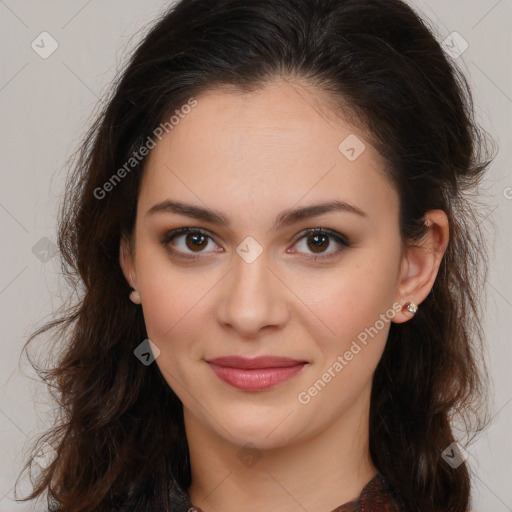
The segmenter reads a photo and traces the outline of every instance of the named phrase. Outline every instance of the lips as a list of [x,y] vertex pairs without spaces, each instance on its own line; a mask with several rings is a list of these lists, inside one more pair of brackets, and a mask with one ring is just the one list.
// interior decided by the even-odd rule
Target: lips
[[227,356],[212,359],[207,361],[210,366],[218,378],[236,388],[248,391],[259,391],[267,389],[289,379],[298,373],[307,364],[306,362],[289,358],[270,356],[262,356],[250,359],[237,356]]

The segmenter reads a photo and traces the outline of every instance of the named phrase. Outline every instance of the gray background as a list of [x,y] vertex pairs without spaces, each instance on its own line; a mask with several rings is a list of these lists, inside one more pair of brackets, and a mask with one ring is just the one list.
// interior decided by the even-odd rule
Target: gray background
[[[42,509],[31,504],[18,505],[12,501],[14,483],[22,463],[28,455],[29,439],[50,426],[51,403],[44,387],[38,383],[25,359],[20,359],[20,351],[29,334],[60,304],[64,284],[59,276],[58,256],[52,257],[51,245],[56,239],[56,213],[62,194],[67,159],[76,148],[89,123],[95,105],[105,92],[129,51],[142,37],[144,29],[169,2],[160,0],[145,1],[121,0],[40,1],[0,0],[1,67],[0,92],[2,166],[0,200],[0,223],[2,230],[2,256],[0,270],[1,355],[0,372],[0,512]],[[470,46],[458,59],[472,84],[479,120],[499,144],[500,150],[488,174],[482,196],[489,208],[484,226],[493,247],[486,306],[486,334],[493,387],[491,408],[494,419],[490,427],[469,450],[469,459],[474,471],[474,511],[491,512],[512,511],[512,394],[511,375],[512,348],[510,332],[512,312],[512,284],[510,266],[512,251],[510,228],[512,207],[511,138],[512,93],[510,64],[512,0],[423,0],[411,2],[433,21],[440,41],[456,30]],[[44,60],[30,45],[45,30],[59,43],[57,50]],[[47,39],[45,49],[51,48]]]

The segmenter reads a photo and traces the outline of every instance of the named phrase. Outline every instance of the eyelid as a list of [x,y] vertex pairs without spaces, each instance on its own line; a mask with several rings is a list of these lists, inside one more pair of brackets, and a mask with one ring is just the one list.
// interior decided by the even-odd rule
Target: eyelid
[[164,234],[162,241],[162,243],[167,242],[167,243],[172,240],[178,236],[185,234],[192,233],[197,233],[205,235],[214,240],[214,236],[209,231],[202,228],[190,227],[183,227],[181,228],[177,228],[169,231]]

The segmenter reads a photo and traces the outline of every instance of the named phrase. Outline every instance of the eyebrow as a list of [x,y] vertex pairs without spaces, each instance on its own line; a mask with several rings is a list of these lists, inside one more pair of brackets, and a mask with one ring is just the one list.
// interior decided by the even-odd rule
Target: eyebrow
[[[283,211],[278,214],[272,228],[275,230],[298,222],[306,218],[313,217],[332,212],[348,212],[363,217],[367,217],[367,213],[355,206],[343,201],[338,200],[334,200],[329,202],[316,204],[294,209],[288,209]],[[159,213],[173,213],[186,216],[224,226],[229,226],[230,222],[228,217],[222,213],[215,210],[181,202],[172,200],[165,200],[154,205],[146,212],[145,216],[150,216]]]

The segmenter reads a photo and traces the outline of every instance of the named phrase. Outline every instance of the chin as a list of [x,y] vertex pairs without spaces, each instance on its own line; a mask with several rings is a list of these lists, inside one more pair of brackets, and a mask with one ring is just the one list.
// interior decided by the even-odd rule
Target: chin
[[245,448],[251,448],[262,451],[274,450],[288,446],[290,443],[290,437],[285,431],[284,435],[273,435],[269,436],[270,429],[263,431],[259,431],[237,432],[235,436],[228,438],[229,442],[236,446],[237,450]]
[[[286,421],[292,419],[293,414],[288,415],[282,413],[282,410],[275,414],[256,414],[253,407],[253,413],[246,413],[238,411],[232,417],[227,414],[223,415],[225,419],[222,423],[226,430],[215,428],[226,440],[238,446],[243,446],[249,443],[260,450],[266,450],[278,448],[288,445],[300,431],[305,431],[294,421],[293,423]],[[227,436],[226,431],[230,433]],[[292,426],[293,433],[290,428]]]

